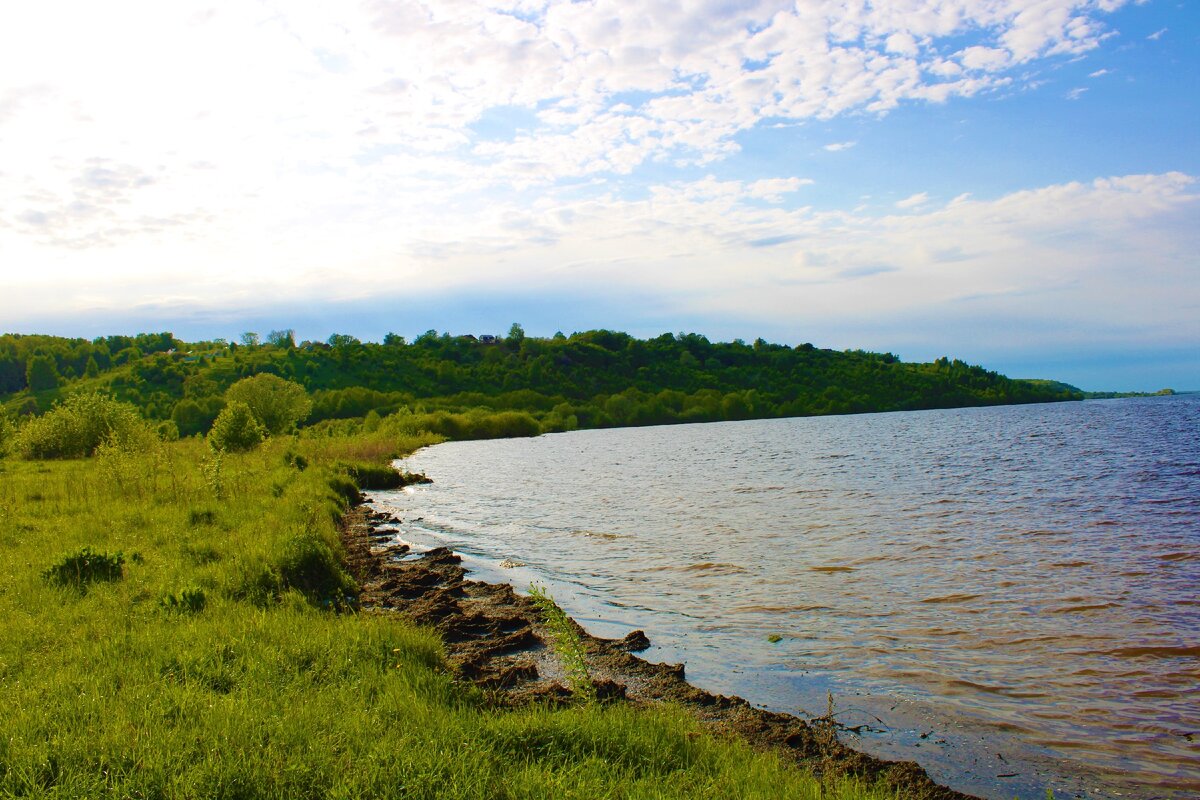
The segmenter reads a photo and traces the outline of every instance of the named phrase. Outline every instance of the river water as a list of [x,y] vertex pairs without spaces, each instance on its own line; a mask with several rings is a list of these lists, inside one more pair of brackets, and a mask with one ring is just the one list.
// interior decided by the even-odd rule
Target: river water
[[685,664],[692,683],[776,710],[817,715],[832,701],[837,719],[860,732],[843,734],[851,744],[885,757],[918,760],[939,782],[990,798],[1059,797],[1200,797],[1200,395],[1172,397],[574,432],[527,439],[442,444],[419,452],[403,465],[431,476],[432,485],[374,494],[375,503],[402,516],[400,538],[419,547],[450,545],[483,579],[545,584],[561,605],[596,635],[617,636],[642,627],[655,644],[646,657]]

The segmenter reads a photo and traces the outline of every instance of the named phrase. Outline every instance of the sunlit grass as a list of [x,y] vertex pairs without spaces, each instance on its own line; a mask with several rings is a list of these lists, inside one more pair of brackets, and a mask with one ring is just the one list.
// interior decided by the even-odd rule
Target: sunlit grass
[[[325,610],[345,608],[336,520],[345,503],[326,458],[363,458],[380,445],[282,440],[247,454],[224,456],[219,497],[202,466],[210,455],[201,441],[178,442],[107,469],[95,459],[45,462],[0,461],[0,796],[65,797],[380,797],[455,798],[885,797],[847,784],[827,788],[775,756],[705,734],[681,712],[592,706],[568,709],[497,710],[447,674],[438,637],[394,617]],[[80,587],[46,579],[47,570],[84,548],[124,556],[119,575]],[[326,551],[336,559],[332,568],[317,557]]]

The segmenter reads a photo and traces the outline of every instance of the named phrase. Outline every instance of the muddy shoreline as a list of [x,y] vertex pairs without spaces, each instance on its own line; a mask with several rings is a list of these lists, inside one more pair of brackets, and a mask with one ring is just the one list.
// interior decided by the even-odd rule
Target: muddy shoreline
[[[416,556],[394,541],[398,519],[358,504],[346,514],[341,528],[349,569],[361,587],[360,606],[370,613],[399,613],[416,622],[436,629],[444,640],[449,663],[459,678],[481,687],[496,705],[515,706],[531,703],[565,704],[574,702],[567,677],[551,643],[552,639],[533,600],[516,594],[510,585],[468,580],[458,557],[446,548],[437,548]],[[649,705],[668,702],[687,711],[715,734],[740,736],[756,748],[773,749],[823,777],[854,776],[888,786],[904,797],[922,800],[971,800],[971,796],[935,784],[917,763],[884,761],[849,748],[838,740],[833,719],[802,720],[792,716],[756,708],[742,698],[715,695],[688,684],[683,665],[653,664],[634,655],[651,644],[640,630],[615,641],[592,636],[571,621],[583,647],[587,666],[600,701]]]

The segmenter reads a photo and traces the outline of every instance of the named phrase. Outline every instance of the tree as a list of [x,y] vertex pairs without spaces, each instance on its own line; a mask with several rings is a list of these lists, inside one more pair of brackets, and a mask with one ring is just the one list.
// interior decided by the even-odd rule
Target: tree
[[187,398],[176,403],[172,411],[171,420],[175,423],[179,435],[185,437],[203,432],[210,418],[199,404],[194,400]]
[[243,346],[252,348],[258,346],[260,342],[259,333],[247,331],[241,335],[241,342]]
[[54,358],[44,354],[38,354],[29,359],[26,369],[26,381],[28,388],[32,391],[39,391],[53,389],[58,386],[58,374]]
[[209,445],[215,450],[233,452],[243,452],[252,449],[260,444],[266,436],[266,430],[245,402],[233,401],[228,404],[217,417],[208,436]]
[[348,334],[339,334],[335,333],[328,338],[327,342],[331,347],[338,348],[347,347],[360,344],[360,340],[353,336]]
[[406,344],[406,340],[404,336],[398,335],[392,332],[389,332],[384,336],[383,345],[391,347],[392,346],[402,346]]
[[240,402],[246,404],[268,434],[275,435],[288,432],[308,416],[312,408],[312,402],[304,388],[298,384],[273,375],[264,373],[243,379],[233,384],[224,395],[228,402]]
[[89,356],[86,365],[84,374],[88,378],[93,378],[98,377],[100,370],[99,366],[94,356]]
[[276,347],[287,349],[295,349],[294,329],[283,329],[281,330],[273,330],[268,333],[267,342]]
[[507,343],[518,347],[525,340],[525,332],[519,323],[514,322],[511,326],[506,339]]

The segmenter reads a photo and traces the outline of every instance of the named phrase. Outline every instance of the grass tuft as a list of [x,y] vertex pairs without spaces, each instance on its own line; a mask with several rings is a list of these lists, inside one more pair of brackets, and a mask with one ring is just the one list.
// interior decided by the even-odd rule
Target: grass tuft
[[110,553],[94,551],[86,546],[66,556],[43,572],[43,577],[52,582],[60,585],[84,588],[88,583],[120,580],[123,576],[123,566],[125,559],[122,553]]

